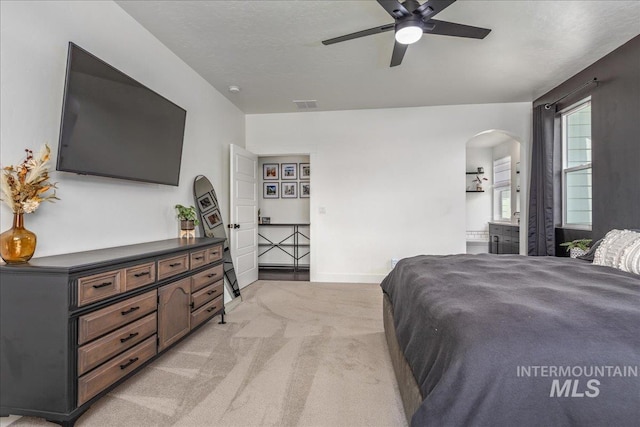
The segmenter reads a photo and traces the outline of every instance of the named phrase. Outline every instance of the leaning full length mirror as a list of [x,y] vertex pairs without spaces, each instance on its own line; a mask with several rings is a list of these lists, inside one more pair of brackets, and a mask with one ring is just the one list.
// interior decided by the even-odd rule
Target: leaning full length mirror
[[193,187],[195,202],[199,216],[202,235],[208,237],[225,238],[223,257],[225,283],[233,298],[241,296],[232,260],[225,228],[216,194],[210,181],[204,175],[199,175],[195,178]]

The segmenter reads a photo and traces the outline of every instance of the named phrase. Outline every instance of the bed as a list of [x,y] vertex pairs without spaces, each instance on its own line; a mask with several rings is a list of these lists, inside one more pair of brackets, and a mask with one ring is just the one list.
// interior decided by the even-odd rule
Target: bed
[[412,426],[605,426],[637,426],[640,418],[640,276],[635,274],[581,260],[566,258],[479,254],[475,255],[423,255],[401,260],[382,282],[385,332],[407,418]]

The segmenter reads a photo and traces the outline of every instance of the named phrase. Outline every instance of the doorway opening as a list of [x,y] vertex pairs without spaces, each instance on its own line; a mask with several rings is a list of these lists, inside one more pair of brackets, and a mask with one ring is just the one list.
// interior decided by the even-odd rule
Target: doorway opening
[[[487,130],[472,137],[466,144],[466,243],[466,253],[520,253],[520,235],[521,203],[523,181],[521,171],[521,143],[516,137],[505,131],[499,130]],[[496,242],[500,243],[498,252]],[[495,230],[501,230],[498,235]]]
[[258,279],[263,280],[285,280],[310,281],[310,194],[311,190],[310,179],[310,155],[283,155],[281,156],[258,156],[259,187],[258,208]]

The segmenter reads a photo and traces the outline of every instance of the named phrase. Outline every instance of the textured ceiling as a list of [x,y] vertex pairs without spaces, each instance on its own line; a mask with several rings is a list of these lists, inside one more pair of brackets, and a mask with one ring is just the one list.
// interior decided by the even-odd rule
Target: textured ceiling
[[[122,1],[116,1],[121,7],[246,114],[292,112],[298,110],[292,100],[317,100],[317,111],[502,102],[530,102],[640,33],[640,1],[593,1],[459,0],[436,16],[437,19],[493,29],[484,40],[428,35],[409,47],[401,66],[389,68],[394,39],[393,31],[326,46],[321,44],[322,40],[389,23],[393,20],[376,1],[255,1]],[[241,87],[240,93],[228,92],[230,84]]]

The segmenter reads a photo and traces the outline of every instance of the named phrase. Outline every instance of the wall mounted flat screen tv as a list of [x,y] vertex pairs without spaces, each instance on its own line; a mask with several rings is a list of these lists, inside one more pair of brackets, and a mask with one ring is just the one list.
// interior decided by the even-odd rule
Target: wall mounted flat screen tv
[[65,90],[56,170],[62,171],[178,186],[186,115],[185,110],[74,44],[69,42]]

